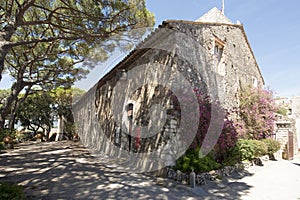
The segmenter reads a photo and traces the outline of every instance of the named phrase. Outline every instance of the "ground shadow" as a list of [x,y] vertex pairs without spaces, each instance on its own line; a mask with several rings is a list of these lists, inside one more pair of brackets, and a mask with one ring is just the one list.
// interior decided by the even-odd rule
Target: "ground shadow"
[[300,166],[300,164],[298,163],[292,163],[295,165]]
[[239,179],[238,175],[229,179],[224,178],[223,182],[215,185],[208,185],[201,189],[208,192],[199,194],[192,191],[187,187],[183,188],[178,183],[166,180],[166,184],[161,184],[157,182],[155,178],[148,175],[131,173],[113,170],[104,166],[110,160],[93,157],[79,142],[64,141],[62,142],[28,142],[16,145],[15,149],[9,150],[0,155],[0,182],[15,182],[24,185],[26,193],[29,199],[45,199],[49,200],[54,199],[189,199],[220,199],[220,197],[227,199],[238,199],[249,190],[250,186],[242,182],[236,182],[232,181],[234,178]]

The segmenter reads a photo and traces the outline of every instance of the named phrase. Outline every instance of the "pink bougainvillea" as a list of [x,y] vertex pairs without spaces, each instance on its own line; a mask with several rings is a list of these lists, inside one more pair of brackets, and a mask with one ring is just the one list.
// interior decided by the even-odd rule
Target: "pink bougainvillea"
[[240,119],[243,123],[245,128],[246,134],[246,139],[261,139],[270,137],[274,131],[275,113],[277,109],[273,99],[273,94],[270,90],[259,88],[247,88],[242,91],[240,95],[240,102],[239,113]]
[[199,106],[199,115],[200,113],[199,119],[198,130],[193,142],[191,145],[191,148],[195,149],[201,146],[203,141],[206,136],[211,122],[212,118],[211,110],[213,105],[216,109],[226,113],[224,120],[223,128],[219,138],[215,146],[214,150],[215,155],[218,160],[222,160],[224,154],[226,154],[227,150],[235,145],[238,138],[237,128],[240,128],[241,125],[238,124],[229,118],[230,113],[222,108],[219,102],[213,102],[208,96],[203,93],[198,89],[194,89],[194,92],[197,98]]
[[[212,118],[212,105],[219,110],[226,113],[222,130],[214,148],[214,154],[218,162],[222,162],[226,156],[227,152],[236,145],[238,138],[257,139],[261,139],[269,137],[273,132],[275,117],[274,112],[277,110],[272,97],[272,93],[268,90],[257,88],[249,88],[242,91],[240,97],[240,107],[230,110],[232,111],[225,110],[220,103],[212,101],[209,96],[204,93],[199,89],[194,89],[194,93],[197,99],[199,107],[199,118],[196,120],[191,117],[188,121],[193,125],[198,125],[197,132],[190,147],[192,149],[199,149],[201,146],[207,134]],[[187,98],[183,101],[188,104],[191,100]],[[186,129],[186,136],[192,135]],[[178,108],[180,111],[180,106]]]

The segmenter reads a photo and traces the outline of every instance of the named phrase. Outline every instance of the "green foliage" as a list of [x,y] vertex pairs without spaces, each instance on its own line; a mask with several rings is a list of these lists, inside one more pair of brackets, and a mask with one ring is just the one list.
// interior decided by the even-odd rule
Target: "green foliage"
[[8,133],[9,135],[9,129],[0,129],[0,142],[2,142],[4,138]]
[[[20,121],[22,125],[32,131],[37,132],[39,128],[46,129],[44,130],[50,131],[54,120],[54,116],[64,116],[66,120],[65,125],[66,132],[71,134],[74,130],[74,126],[72,112],[71,108],[74,100],[79,98],[86,92],[78,88],[66,88],[60,87],[48,92],[40,91],[33,94],[27,97],[23,103],[18,108],[16,117]],[[20,133],[18,136],[21,140],[26,136]]]
[[268,150],[267,151],[267,146],[264,142],[257,140],[251,140],[243,139],[239,139],[237,143],[237,149],[240,155],[241,162],[242,161],[251,161],[257,158],[267,154]]
[[4,146],[4,142],[0,141],[0,150],[4,150],[5,149]]
[[283,107],[279,107],[276,112],[277,113],[284,116],[287,116],[288,112],[288,110],[287,109]]
[[270,139],[263,139],[262,142],[264,142],[267,146],[267,153],[270,155],[276,153],[279,149],[280,151],[281,146],[280,142],[269,138]]
[[[8,1],[0,1],[0,36],[0,41],[0,50],[1,54],[0,59],[0,82],[2,77],[3,71],[8,72],[13,79],[14,83],[11,88],[10,98],[4,109],[0,110],[0,125],[4,127],[4,121],[9,114],[15,114],[15,110],[14,105],[17,105],[20,100],[18,96],[23,90],[26,94],[22,97],[26,98],[28,94],[33,92],[32,87],[37,86],[46,92],[61,86],[69,87],[76,81],[86,76],[93,67],[99,62],[103,62],[107,60],[111,52],[113,52],[118,45],[109,45],[106,41],[111,39],[111,37],[136,28],[153,26],[155,22],[154,15],[146,9],[145,0],[116,0],[112,1],[102,0],[96,1],[92,0],[64,1],[59,0],[39,1],[24,1],[10,0]],[[129,33],[120,37],[120,41],[124,41],[133,38]],[[97,59],[88,62],[91,52],[99,55],[93,56]]]
[[23,191],[23,187],[16,184],[8,183],[1,183],[0,186],[0,199],[15,200],[25,200],[25,193]]
[[0,109],[2,107],[8,97],[9,97],[10,91],[9,89],[0,89]]
[[14,138],[16,132],[14,131],[16,130],[12,130],[5,128],[4,129],[0,129],[0,142],[2,142],[5,136],[12,136],[10,137]]
[[54,109],[55,114],[59,116],[64,116],[65,120],[66,118],[65,124],[65,128],[64,132],[67,133],[68,136],[72,136],[74,134],[75,130],[74,120],[73,118],[72,107],[73,103],[77,101],[79,99],[85,94],[85,91],[81,89],[73,87],[71,88],[67,88],[59,87],[51,92],[51,94],[54,100],[56,106]]
[[39,128],[45,128],[49,130],[52,124],[51,109],[50,105],[54,103],[54,101],[50,94],[46,92],[38,92],[27,97],[23,103],[21,104],[17,110],[17,116],[16,114],[17,119],[21,122],[22,126],[26,127],[30,130],[37,132]]
[[26,139],[26,135],[22,132],[18,131],[16,131],[15,135],[15,139],[20,141]]
[[226,155],[226,157],[222,163],[223,166],[232,165],[233,165],[242,161],[250,161],[254,160],[254,159],[262,156],[268,154],[268,148],[266,144],[262,141],[257,140],[239,139],[236,145],[229,150]]
[[175,170],[179,170],[183,172],[190,172],[193,168],[195,172],[195,173],[199,173],[206,172],[220,168],[221,165],[214,160],[211,154],[207,155],[204,157],[200,158],[199,153],[199,148],[197,149],[191,149],[187,150],[186,154],[179,159],[178,159],[176,163]]
[[17,184],[8,183],[4,182],[5,183],[0,183],[0,199],[7,200],[24,200],[26,199],[25,194],[23,191],[23,187]]
[[232,147],[229,149],[228,150],[224,156],[224,159],[221,164],[223,165],[221,166],[232,166],[242,161],[241,156],[242,158],[241,154],[240,149],[238,144],[237,144],[233,147]]

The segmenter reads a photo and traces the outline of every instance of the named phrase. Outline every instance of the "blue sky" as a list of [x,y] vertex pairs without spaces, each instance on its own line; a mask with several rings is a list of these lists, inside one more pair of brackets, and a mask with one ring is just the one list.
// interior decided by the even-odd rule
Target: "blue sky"
[[[238,20],[243,24],[251,46],[264,78],[267,86],[275,92],[277,96],[285,96],[287,97],[300,96],[300,17],[300,0],[287,0],[283,1],[277,0],[225,0],[225,14],[234,24]],[[147,8],[155,14],[156,20],[156,26],[162,23],[163,20],[174,19],[191,20],[192,22],[214,7],[221,9],[222,0],[146,0]],[[88,79],[82,81],[75,85],[85,89],[89,88],[95,84],[99,78],[99,73],[92,73]],[[115,55],[109,62],[112,67],[122,55]],[[7,78],[0,82],[0,89],[8,86],[9,79]]]

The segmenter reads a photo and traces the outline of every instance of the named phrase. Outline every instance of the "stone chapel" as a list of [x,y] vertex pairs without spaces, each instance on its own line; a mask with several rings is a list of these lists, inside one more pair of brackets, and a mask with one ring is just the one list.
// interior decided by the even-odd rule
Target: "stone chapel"
[[[151,152],[164,146],[175,135],[183,120],[179,118],[182,113],[183,99],[175,96],[186,95],[187,90],[199,90],[204,94],[208,94],[215,100],[220,101],[224,108],[228,109],[238,106],[238,94],[241,88],[246,86],[259,87],[264,85],[264,81],[242,24],[232,22],[219,9],[215,7],[195,21],[175,20],[164,21],[157,28],[121,61],[97,82],[74,107],[74,116],[82,143],[92,148],[109,152],[110,145],[120,147],[126,150],[130,147],[138,152]],[[144,129],[148,132],[148,137],[128,138],[128,132],[134,132],[141,135]],[[96,122],[91,119],[96,119],[102,131],[96,131],[93,125]],[[127,146],[130,139],[131,145]]]

